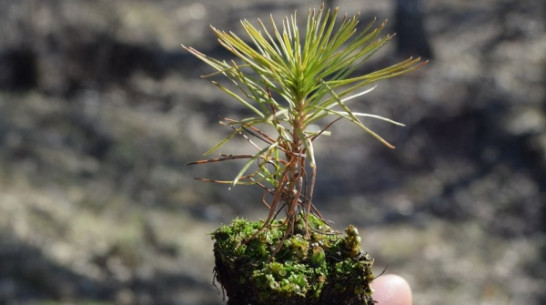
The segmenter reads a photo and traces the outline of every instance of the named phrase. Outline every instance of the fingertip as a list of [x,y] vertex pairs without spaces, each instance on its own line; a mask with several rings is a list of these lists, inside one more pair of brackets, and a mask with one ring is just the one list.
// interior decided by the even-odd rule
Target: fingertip
[[412,305],[412,293],[411,288],[409,284],[405,279],[400,276],[392,274],[386,274],[388,275],[383,275],[374,280],[371,284],[371,286],[374,291],[372,295],[375,302],[379,305]]

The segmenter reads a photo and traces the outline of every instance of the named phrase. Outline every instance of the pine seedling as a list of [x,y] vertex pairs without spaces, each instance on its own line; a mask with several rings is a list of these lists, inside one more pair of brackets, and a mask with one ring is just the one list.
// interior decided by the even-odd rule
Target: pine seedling
[[[356,74],[358,68],[391,39],[394,35],[381,35],[385,22],[375,27],[375,19],[362,30],[358,30],[358,15],[352,17],[344,16],[338,19],[338,9],[331,11],[323,7],[318,10],[309,10],[305,25],[305,32],[300,30],[295,13],[283,20],[280,26],[271,18],[269,27],[259,19],[256,26],[246,20],[240,21],[246,36],[245,40],[232,32],[227,32],[212,28],[222,46],[234,55],[235,59],[229,61],[216,59],[189,47],[182,47],[213,68],[215,72],[203,77],[208,78],[223,77],[230,81],[229,87],[213,79],[212,83],[249,110],[250,116],[238,119],[225,118],[220,123],[232,129],[232,133],[205,154],[211,154],[235,137],[242,136],[253,148],[254,152],[249,154],[233,155],[222,154],[218,157],[189,163],[200,164],[244,159],[244,164],[232,180],[226,181],[207,179],[201,180],[232,185],[257,185],[264,190],[262,201],[269,211],[262,230],[267,230],[279,213],[284,209],[286,216],[284,222],[286,226],[285,239],[291,235],[298,220],[304,219],[306,238],[309,237],[309,214],[324,219],[313,203],[313,195],[317,172],[317,165],[315,161],[314,141],[321,136],[331,134],[328,130],[336,121],[347,120],[389,148],[395,148],[381,136],[366,125],[362,119],[376,119],[397,125],[402,124],[382,116],[352,111],[349,103],[372,91],[378,81],[398,76],[416,69],[426,63],[419,58],[410,58],[378,70],[360,75]],[[320,131],[310,129],[320,120],[325,121]],[[273,132],[266,133],[264,126],[270,126]]]

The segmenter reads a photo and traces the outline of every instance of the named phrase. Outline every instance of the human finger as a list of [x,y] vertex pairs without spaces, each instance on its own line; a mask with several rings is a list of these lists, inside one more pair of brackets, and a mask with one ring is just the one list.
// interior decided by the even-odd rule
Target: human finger
[[377,305],[412,305],[412,293],[411,288],[408,282],[403,278],[397,275],[391,274],[386,274],[388,275],[383,275],[374,280],[371,284],[371,286],[374,291],[372,296]]

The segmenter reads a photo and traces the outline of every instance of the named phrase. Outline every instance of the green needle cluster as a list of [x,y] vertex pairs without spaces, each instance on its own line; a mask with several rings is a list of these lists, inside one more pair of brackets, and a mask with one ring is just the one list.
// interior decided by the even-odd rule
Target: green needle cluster
[[[313,187],[316,177],[316,165],[314,155],[313,142],[321,135],[329,134],[327,130],[334,122],[344,119],[354,124],[387,146],[394,147],[363,123],[361,118],[379,119],[394,124],[403,125],[392,120],[377,115],[352,111],[347,103],[371,91],[374,83],[412,71],[425,63],[418,58],[410,58],[379,70],[361,75],[354,75],[356,70],[369,58],[394,36],[381,35],[385,22],[374,28],[375,19],[362,30],[357,30],[358,16],[338,18],[338,8],[333,11],[322,9],[309,11],[305,25],[305,31],[300,31],[295,13],[282,21],[282,26],[278,26],[272,18],[269,28],[259,19],[257,27],[246,20],[241,21],[246,37],[242,38],[232,32],[226,32],[212,28],[220,44],[234,55],[236,59],[228,61],[215,59],[189,47],[183,47],[216,70],[206,78],[221,76],[227,78],[231,84],[225,85],[213,80],[215,85],[251,111],[251,116],[240,119],[226,119],[221,122],[234,130],[231,134],[207,152],[211,154],[235,136],[242,136],[256,149],[255,153],[246,155],[222,155],[218,158],[198,161],[191,164],[205,163],[238,159],[248,159],[232,181],[204,180],[235,185],[240,184],[257,184],[265,190],[263,202],[269,209],[266,227],[274,219],[280,209],[284,208],[287,216],[286,222],[291,230],[300,214],[306,217],[311,213],[321,216],[312,204]],[[319,120],[329,118],[328,124],[320,131],[312,131],[308,128]],[[265,134],[264,125],[273,126],[274,134]]]

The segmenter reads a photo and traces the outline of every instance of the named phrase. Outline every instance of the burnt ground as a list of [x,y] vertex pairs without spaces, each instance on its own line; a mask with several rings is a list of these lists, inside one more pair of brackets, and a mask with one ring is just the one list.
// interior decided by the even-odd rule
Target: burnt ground
[[[208,233],[239,214],[254,219],[266,216],[258,191],[240,186],[229,191],[226,187],[196,182],[192,177],[228,178],[238,165],[185,167],[229,132],[216,124],[221,116],[241,116],[241,108],[198,75],[211,71],[180,48],[181,42],[220,58],[231,58],[216,44],[208,25],[222,29],[240,31],[238,19],[279,18],[297,10],[301,13],[319,5],[319,1],[118,1],[4,0],[0,2],[0,244],[0,304],[172,304],[195,305],[222,304],[222,293],[212,285],[212,245]],[[546,225],[546,4],[542,0],[422,1],[427,48],[418,48],[406,40],[400,44],[433,58],[422,70],[382,84],[372,93],[353,105],[357,110],[386,115],[408,125],[403,128],[368,122],[398,147],[390,151],[348,124],[334,125],[332,137],[318,140],[316,147],[319,173],[315,204],[340,229],[352,222],[364,233],[363,248],[375,255],[377,270],[402,274],[411,282],[417,304],[546,304]],[[395,18],[394,1],[338,1],[337,5],[350,14],[361,12],[361,20]],[[401,58],[395,42],[371,59],[361,72],[387,64]],[[237,152],[242,141],[226,148],[226,152]]]

